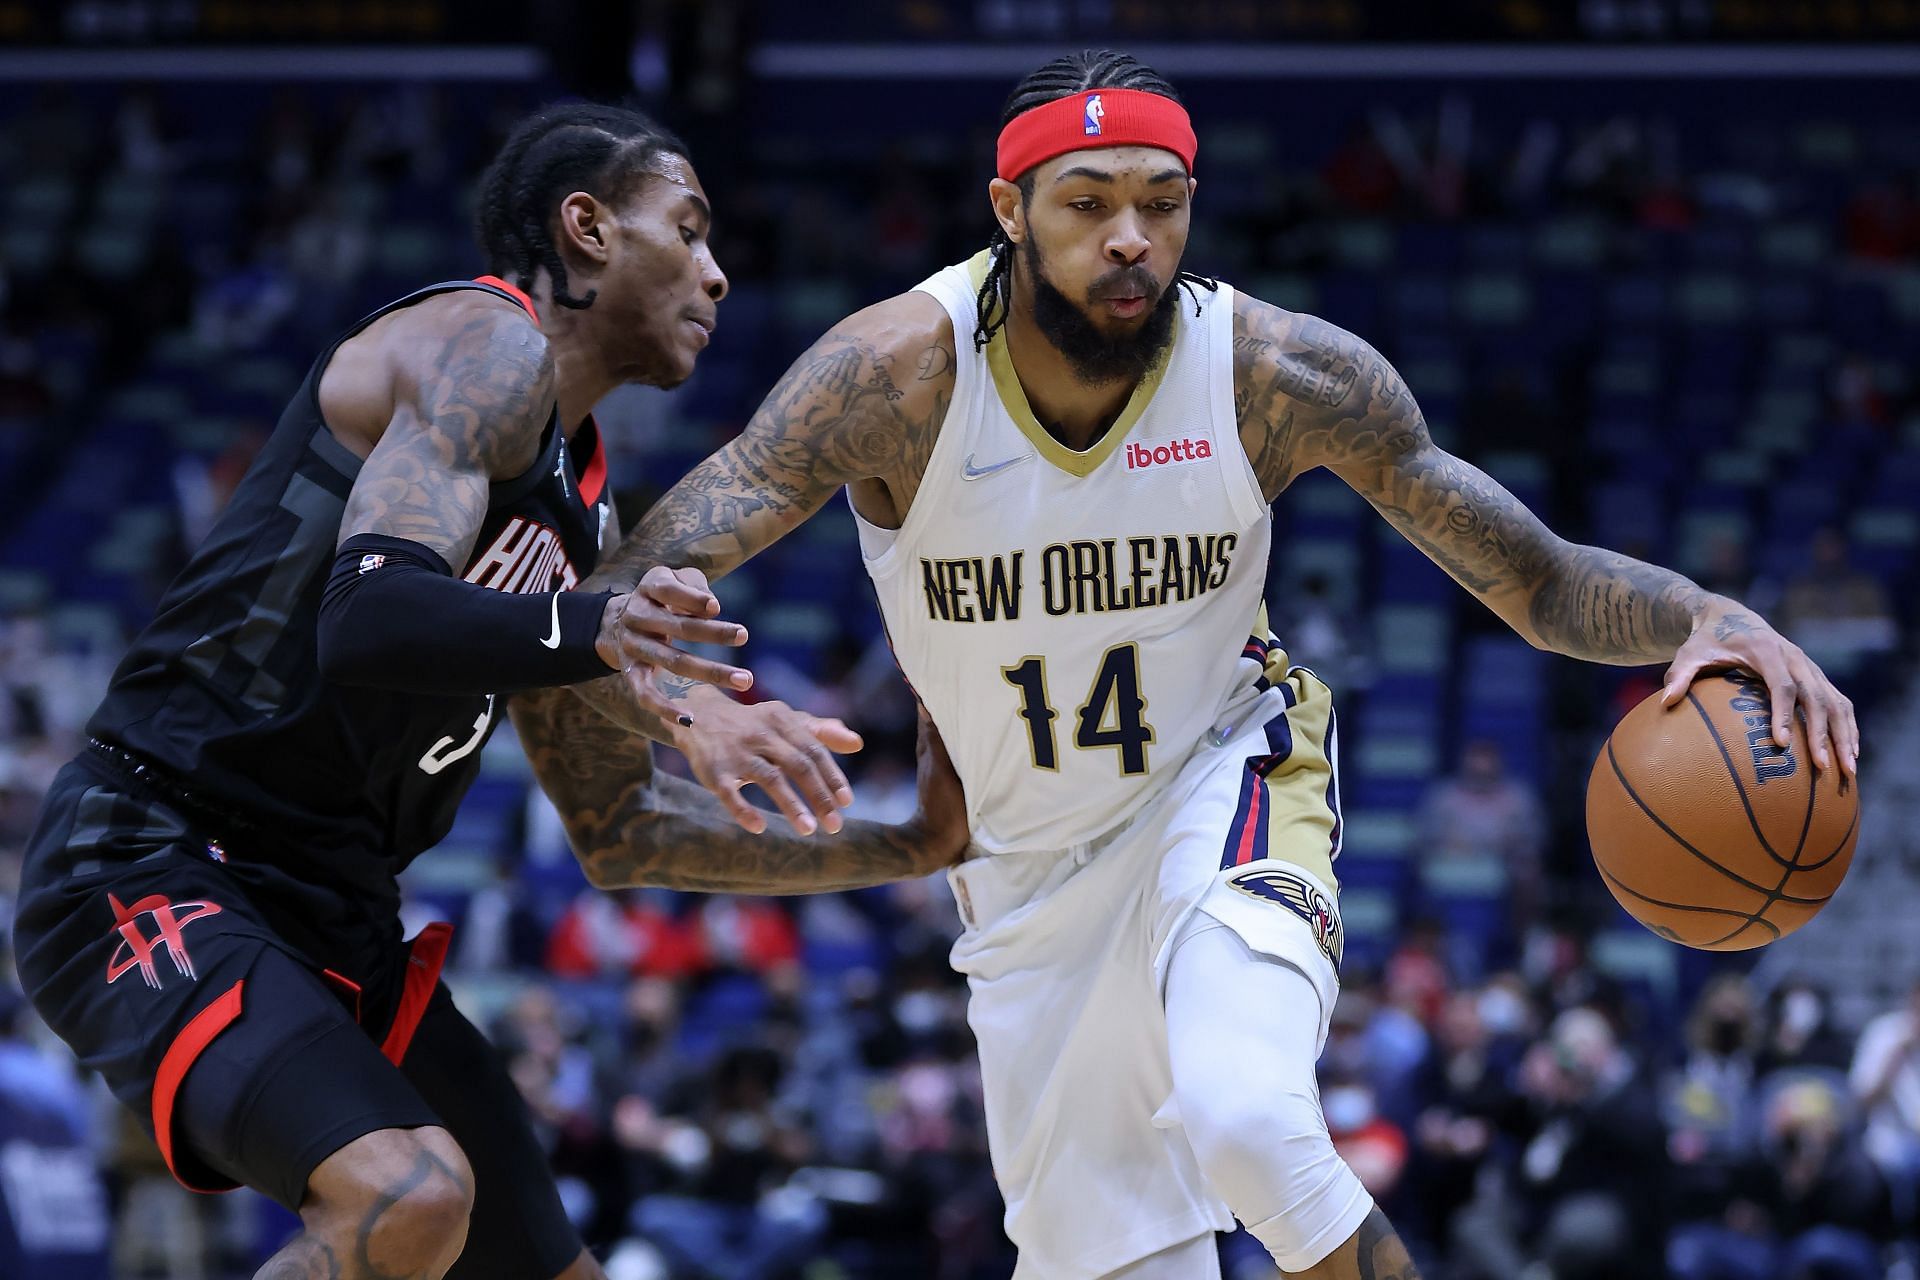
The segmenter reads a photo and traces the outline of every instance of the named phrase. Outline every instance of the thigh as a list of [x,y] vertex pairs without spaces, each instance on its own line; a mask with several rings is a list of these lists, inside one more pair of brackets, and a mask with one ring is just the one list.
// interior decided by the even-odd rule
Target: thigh
[[444,985],[436,989],[403,1060],[402,1069],[460,1145],[475,1174],[474,1210],[467,1245],[447,1280],[550,1280],[563,1274],[582,1253],[582,1241],[566,1215],[530,1115],[499,1053],[454,1005]]
[[424,1103],[368,1040],[333,990],[279,937],[260,903],[220,859],[219,848],[172,810],[76,764],[57,778],[28,851],[16,935],[21,980],[45,1021],[142,1121],[178,1180],[198,1191],[252,1185],[292,1209],[303,1199],[307,1173],[333,1150],[372,1128],[434,1123]]

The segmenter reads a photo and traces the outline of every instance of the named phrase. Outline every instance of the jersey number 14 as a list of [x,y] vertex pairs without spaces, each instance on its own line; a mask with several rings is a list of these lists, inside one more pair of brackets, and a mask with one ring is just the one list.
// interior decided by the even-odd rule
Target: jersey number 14
[[[1125,776],[1144,774],[1148,768],[1148,745],[1155,741],[1154,728],[1143,719],[1147,703],[1141,696],[1138,645],[1127,643],[1110,648],[1103,657],[1083,703],[1077,709],[1073,744],[1080,750],[1108,748],[1118,751],[1119,772]],[[1036,768],[1056,771],[1059,766],[1055,722],[1059,715],[1048,699],[1046,659],[1035,655],[1003,669],[1003,678],[1023,694],[1019,715],[1029,730],[1032,761]]]

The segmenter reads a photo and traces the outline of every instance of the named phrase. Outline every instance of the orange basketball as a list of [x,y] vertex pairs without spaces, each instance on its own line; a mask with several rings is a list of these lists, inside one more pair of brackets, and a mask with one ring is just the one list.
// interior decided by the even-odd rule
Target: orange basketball
[[1587,791],[1587,823],[1595,862],[1610,891],[1630,914],[1665,939],[1707,950],[1745,950],[1770,943],[1807,923],[1838,888],[1850,864],[1858,832],[1858,790],[1835,766],[1824,771],[1813,768],[1803,716],[1795,715],[1792,746],[1780,750],[1773,741],[1766,683],[1741,671],[1698,679],[1680,704],[1664,710],[1658,692],[1638,705],[1616,727],[1595,764]]

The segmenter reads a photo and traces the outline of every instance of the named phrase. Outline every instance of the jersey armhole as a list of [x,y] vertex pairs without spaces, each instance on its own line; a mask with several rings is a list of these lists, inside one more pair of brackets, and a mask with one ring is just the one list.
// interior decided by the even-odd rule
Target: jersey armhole
[[948,492],[956,482],[958,464],[954,460],[966,445],[959,437],[968,435],[979,376],[980,357],[963,340],[972,318],[960,308],[974,305],[964,266],[946,268],[907,292],[923,293],[943,305],[953,329],[955,374],[954,390],[936,431],[936,438],[913,498],[896,529],[888,529],[864,519],[854,506],[851,488],[846,491],[849,508],[853,510],[860,535],[861,553],[870,574],[878,580],[895,572],[906,547],[914,545],[931,509],[945,506]]
[[1213,300],[1209,321],[1212,377],[1210,386],[1212,421],[1221,425],[1233,442],[1231,452],[1238,464],[1229,463],[1223,469],[1235,515],[1244,528],[1269,514],[1269,507],[1240,434],[1236,406],[1232,332],[1233,311],[1236,294],[1231,285],[1221,282]]

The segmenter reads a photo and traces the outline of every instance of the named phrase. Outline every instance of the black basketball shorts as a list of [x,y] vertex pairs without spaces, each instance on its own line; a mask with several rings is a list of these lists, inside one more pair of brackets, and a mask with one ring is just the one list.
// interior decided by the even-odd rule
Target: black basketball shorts
[[45,1021],[147,1126],[174,1176],[192,1190],[212,1192],[247,1184],[297,1212],[314,1168],[352,1140],[379,1130],[440,1125],[451,1131],[474,1169],[476,1202],[467,1247],[450,1276],[471,1280],[556,1277],[579,1256],[582,1242],[566,1218],[524,1105],[496,1052],[454,1006],[439,976],[451,927],[434,924],[406,943],[392,908],[303,881],[272,865],[249,861],[197,827],[165,795],[85,754],[58,774],[27,850],[14,938],[22,983]]

